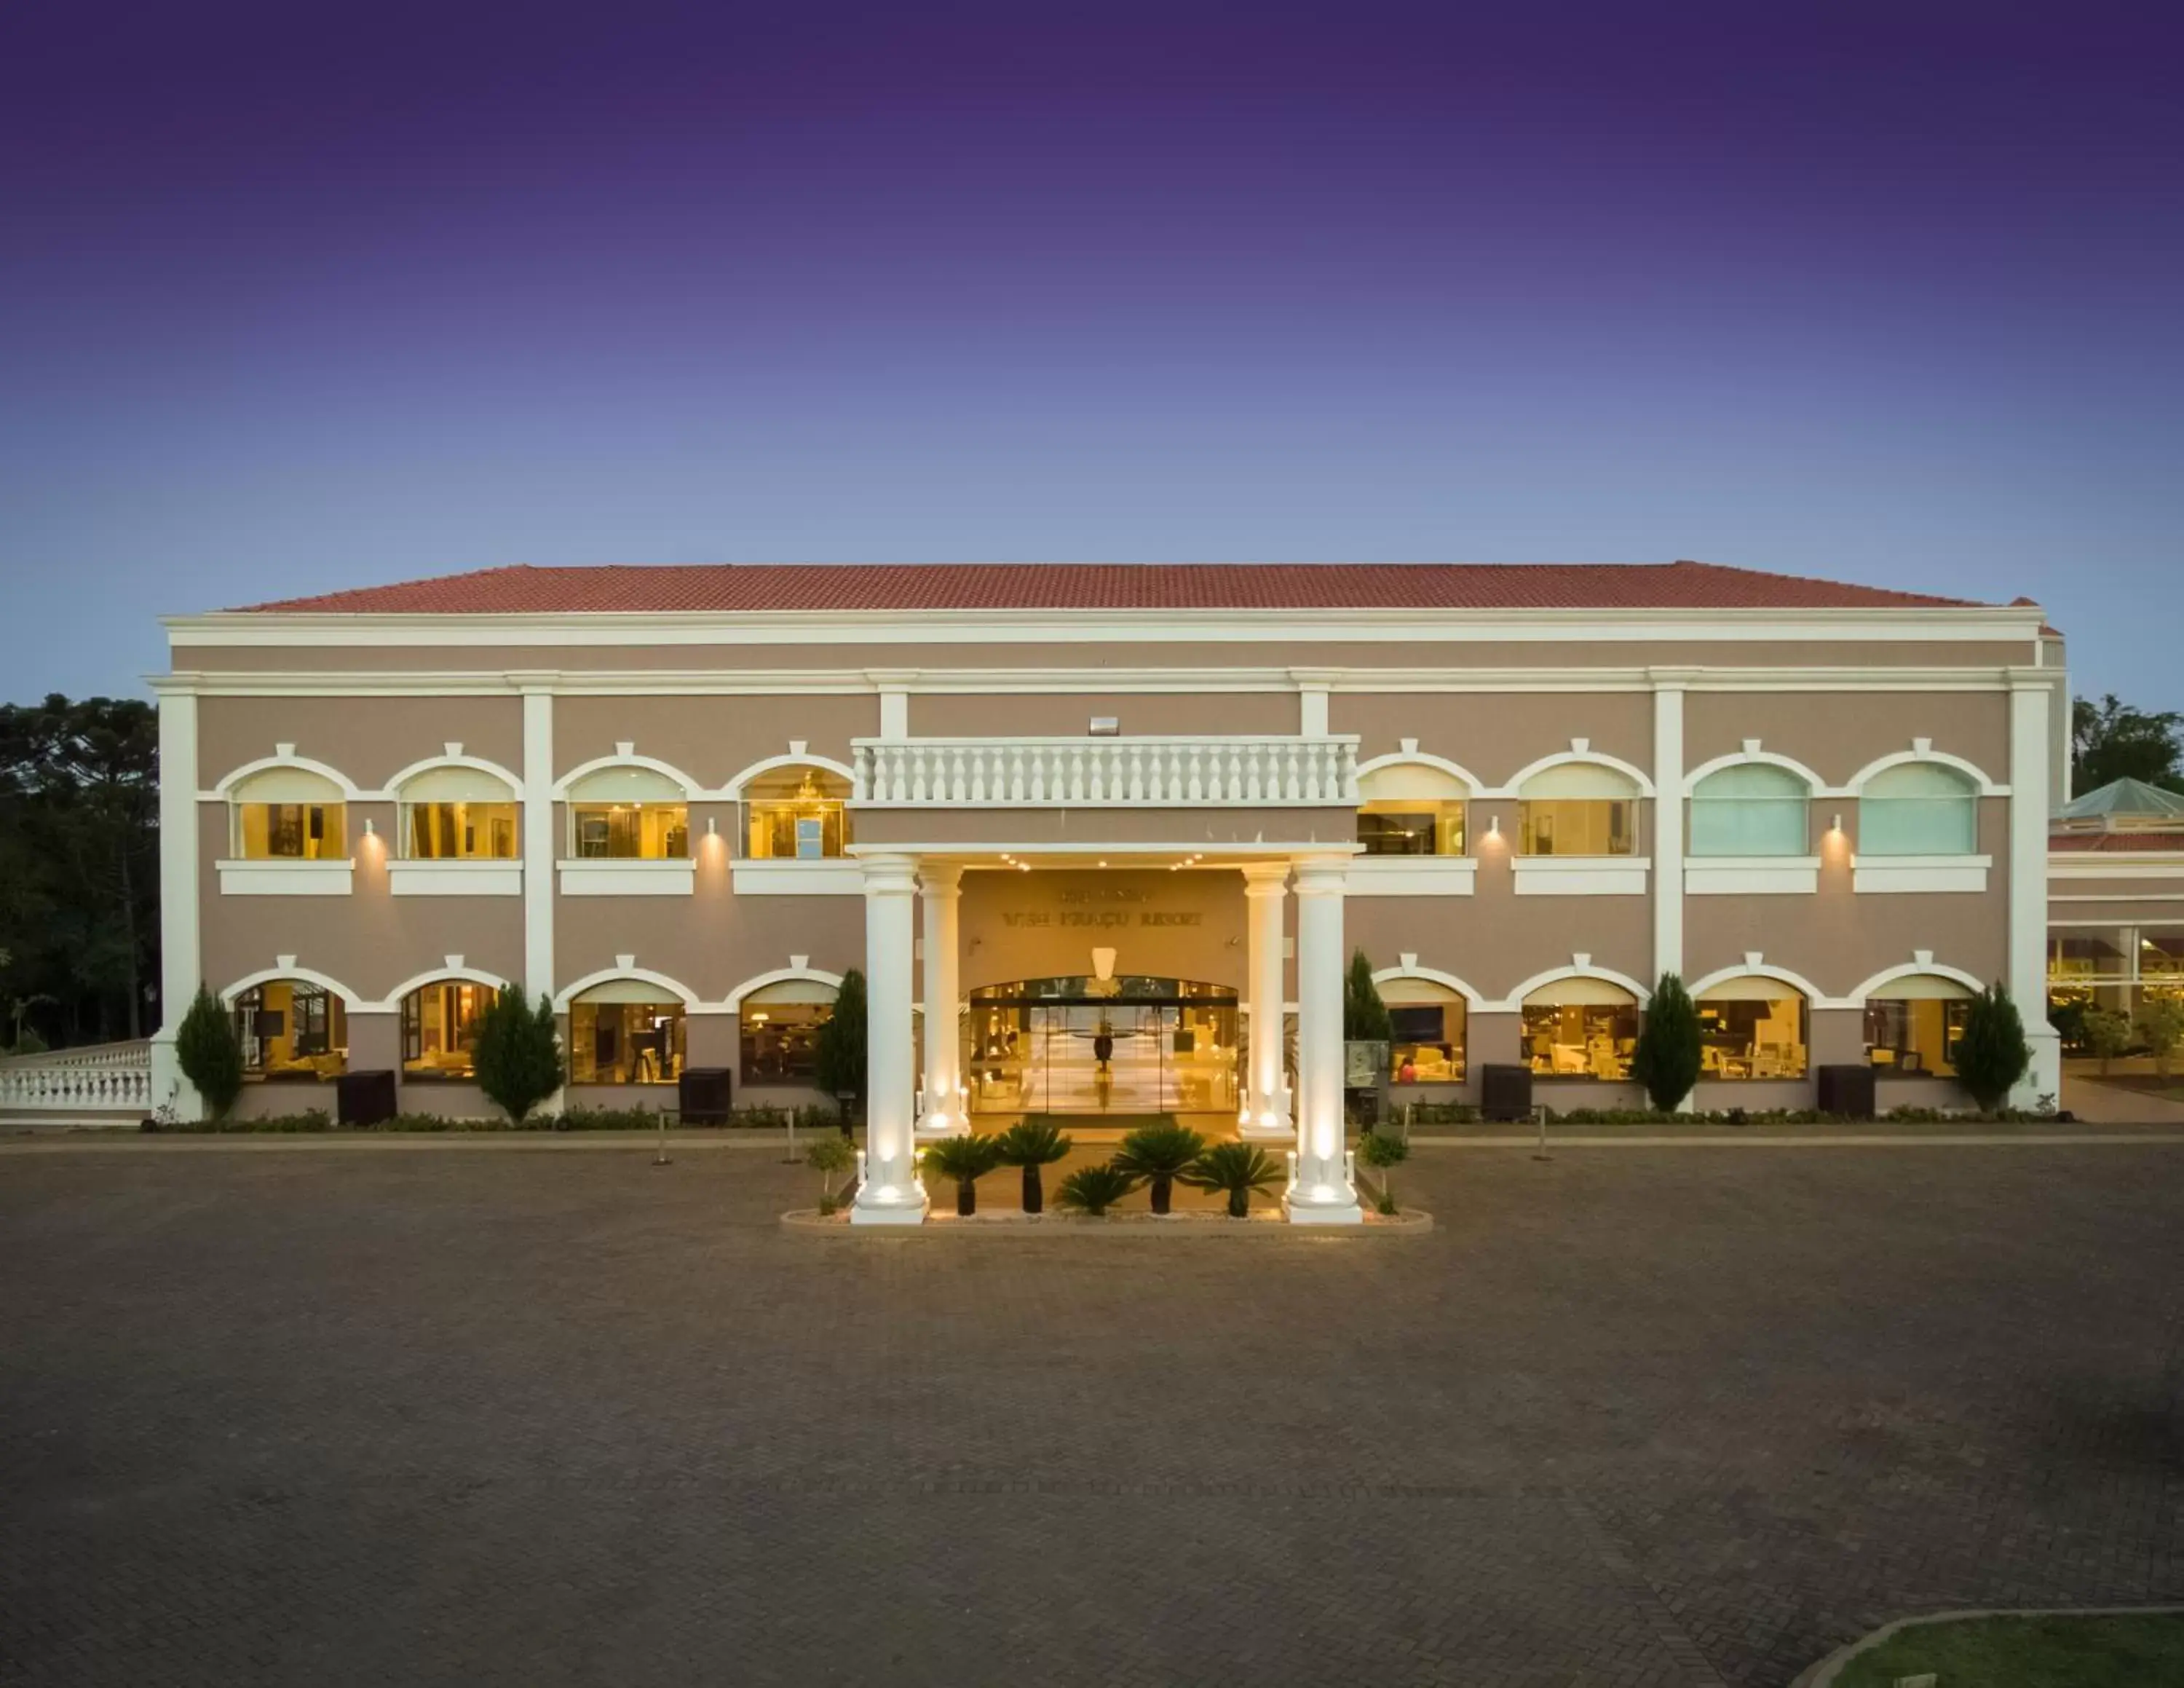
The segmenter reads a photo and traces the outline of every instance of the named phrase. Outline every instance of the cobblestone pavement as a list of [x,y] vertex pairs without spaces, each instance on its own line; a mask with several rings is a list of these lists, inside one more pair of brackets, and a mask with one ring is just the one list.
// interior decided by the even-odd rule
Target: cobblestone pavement
[[58,1154],[0,1162],[0,1681],[98,1684],[1201,1684],[1781,1685],[1826,1649],[1896,1614],[1961,1605],[2184,1599],[2183,1150],[2012,1147],[1882,1151],[1419,1152],[1401,1177],[1440,1223],[1423,1238],[1283,1238],[1245,1245],[1071,1238],[864,1240],[782,1233],[776,1211],[809,1199],[810,1176],[758,1153],[693,1154],[655,1171],[648,1154]]

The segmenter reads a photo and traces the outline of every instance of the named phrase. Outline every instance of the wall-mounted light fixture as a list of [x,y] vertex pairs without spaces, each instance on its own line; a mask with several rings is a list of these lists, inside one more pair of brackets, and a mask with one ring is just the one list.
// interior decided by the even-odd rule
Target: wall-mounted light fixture
[[706,832],[709,838],[717,836],[717,817],[710,815],[707,819]]
[[366,817],[364,820],[364,833],[368,837],[376,836],[376,823],[373,818]]
[[1490,816],[1487,836],[1499,841],[1501,836],[1498,812]]
[[1839,834],[1843,831],[1841,812],[1836,812],[1832,818],[1831,831]]
[[1095,716],[1089,718],[1088,731],[1091,736],[1119,736],[1119,720],[1117,717],[1104,716]]

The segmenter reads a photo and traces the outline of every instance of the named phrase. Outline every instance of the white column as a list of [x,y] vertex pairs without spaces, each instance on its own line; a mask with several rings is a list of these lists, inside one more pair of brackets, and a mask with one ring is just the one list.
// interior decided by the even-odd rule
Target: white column
[[1654,695],[1654,836],[1650,847],[1653,864],[1654,975],[1684,971],[1685,744],[1685,692],[1682,682],[1657,682]]
[[960,1071],[959,919],[962,868],[925,862],[918,870],[922,890],[923,959],[922,982],[925,1082],[918,1132],[933,1136],[968,1133],[967,1098]]
[[2050,814],[2049,715],[2053,690],[2049,675],[2035,672],[2015,678],[2011,692],[2008,983],[2032,1050],[2032,1065],[2011,1098],[2014,1106],[2035,1106],[2041,1097],[2061,1095],[2060,1040],[2047,1018],[2048,872]]
[[915,1175],[914,1065],[911,1029],[914,960],[912,903],[916,891],[916,861],[909,856],[883,855],[863,859],[868,1003],[866,1101],[867,1126],[864,1177],[850,1214],[852,1223],[920,1223],[925,1216],[926,1196]]
[[1284,1075],[1284,912],[1290,864],[1282,862],[1249,864],[1243,869],[1247,909],[1246,1007],[1249,1029],[1249,1059],[1245,1094],[1240,1108],[1239,1129],[1243,1137],[1287,1137],[1292,1130],[1291,1100]]
[[524,795],[521,843],[522,847],[525,933],[523,985],[531,998],[554,996],[554,890],[558,841],[554,824],[553,698],[549,690],[526,688],[522,696]]
[[1346,860],[1305,860],[1297,864],[1298,924],[1299,1088],[1297,1101],[1297,1182],[1287,1196],[1288,1216],[1292,1223],[1358,1223],[1363,1219],[1346,1163],[1343,1104],[1343,915]]
[[202,978],[198,731],[198,699],[193,690],[161,686],[158,695],[159,779],[162,1026],[151,1039],[151,1109],[171,1106],[179,1120],[194,1121],[203,1116],[203,1104],[176,1059],[175,1039]]

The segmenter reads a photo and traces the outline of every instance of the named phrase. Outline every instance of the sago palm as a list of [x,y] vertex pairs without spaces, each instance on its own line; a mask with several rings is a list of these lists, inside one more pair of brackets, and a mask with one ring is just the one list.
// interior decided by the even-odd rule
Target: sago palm
[[976,1181],[999,1165],[999,1154],[994,1137],[967,1135],[944,1138],[926,1149],[925,1160],[937,1172],[956,1182],[956,1213],[966,1217],[976,1214]]
[[1201,1134],[1169,1120],[1137,1128],[1125,1136],[1112,1164],[1149,1182],[1152,1212],[1164,1216],[1171,1210],[1173,1182],[1204,1154],[1206,1143]]
[[1063,1160],[1072,1149],[1072,1139],[1050,1120],[1028,1118],[1017,1123],[994,1140],[1000,1164],[1022,1168],[1022,1207],[1028,1215],[1041,1213],[1044,1203],[1042,1166]]
[[1058,1188],[1058,1200],[1065,1206],[1080,1209],[1091,1216],[1104,1216],[1108,1207],[1128,1195],[1138,1187],[1139,1179],[1111,1161],[1078,1169],[1065,1178]]
[[1177,1177],[1193,1188],[1226,1193],[1228,1216],[1241,1219],[1248,1216],[1251,1193],[1276,1187],[1283,1178],[1283,1171],[1271,1157],[1254,1144],[1228,1141],[1206,1150]]

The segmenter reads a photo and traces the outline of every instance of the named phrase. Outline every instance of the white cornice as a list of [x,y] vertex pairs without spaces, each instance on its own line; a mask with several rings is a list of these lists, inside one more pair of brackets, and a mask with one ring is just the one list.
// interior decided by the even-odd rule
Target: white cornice
[[2014,606],[1920,606],[1820,610],[1324,609],[1169,609],[1126,611],[896,611],[870,612],[423,615],[354,615],[229,612],[164,618],[172,646],[512,646],[859,645],[1159,643],[1264,642],[1306,630],[1318,643],[1633,642],[1666,640],[1742,644],[1757,640],[1925,642],[2025,640],[2031,662],[2043,617],[2039,610]]

